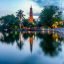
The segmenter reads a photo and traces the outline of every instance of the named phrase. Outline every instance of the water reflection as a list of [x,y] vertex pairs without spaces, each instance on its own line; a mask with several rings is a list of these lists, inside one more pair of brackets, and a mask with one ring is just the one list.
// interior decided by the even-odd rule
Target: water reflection
[[[8,44],[11,44],[9,43],[13,44],[15,40],[16,42],[19,38],[19,33],[15,32],[4,32],[0,33],[4,36],[1,38],[0,39],[0,40],[3,44],[4,42]],[[3,38],[3,39],[2,40],[2,38]]]
[[30,31],[26,32],[23,32],[23,35],[24,39],[28,39],[29,40],[30,48],[30,52],[32,52],[33,45],[33,41],[35,36],[35,33]]
[[61,43],[60,39],[61,39],[59,35],[57,33],[49,34],[44,34],[38,33],[37,36],[41,39],[40,46],[46,55],[47,54],[48,54],[52,56],[57,55],[60,50],[61,52]]
[[[19,50],[21,51],[25,43],[25,40],[28,40],[29,42],[29,46],[30,44],[29,49],[30,47],[30,51],[32,54],[33,48],[35,37],[37,37],[37,39],[40,39],[39,45],[40,43],[39,47],[43,50],[41,51],[48,55],[52,56],[56,56],[59,52],[59,51],[63,50],[61,48],[61,42],[63,41],[63,37],[62,39],[58,34],[59,33],[54,33],[53,31],[53,33],[48,31],[48,33],[42,32],[30,32],[32,31],[25,32],[21,32],[13,31],[15,32],[10,31],[12,32],[0,32],[0,39],[1,43],[12,44],[13,45],[16,41],[16,44]],[[37,42],[37,41],[36,40],[36,42]]]

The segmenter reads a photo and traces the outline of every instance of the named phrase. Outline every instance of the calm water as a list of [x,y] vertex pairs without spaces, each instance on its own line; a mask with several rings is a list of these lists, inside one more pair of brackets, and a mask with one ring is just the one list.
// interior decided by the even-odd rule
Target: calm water
[[32,32],[28,31],[30,32],[0,32],[0,64],[5,64],[3,63],[8,64],[64,64],[64,38],[59,35],[59,34],[55,32],[51,32],[45,33],[44,31],[40,32]]

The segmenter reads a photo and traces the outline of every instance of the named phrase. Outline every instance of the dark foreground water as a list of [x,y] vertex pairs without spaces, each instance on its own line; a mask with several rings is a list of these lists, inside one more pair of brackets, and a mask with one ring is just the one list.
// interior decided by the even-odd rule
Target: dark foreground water
[[55,32],[51,32],[45,33],[44,31],[40,32],[29,32],[31,31],[25,32],[18,32],[14,31],[16,32],[0,32],[0,64],[64,64],[64,38],[62,38],[59,34]]

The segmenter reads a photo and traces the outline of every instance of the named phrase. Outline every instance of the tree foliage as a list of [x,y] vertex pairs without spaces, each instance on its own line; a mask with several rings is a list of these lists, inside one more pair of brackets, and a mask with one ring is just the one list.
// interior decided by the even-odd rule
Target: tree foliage
[[19,10],[15,13],[17,13],[17,17],[18,17],[20,21],[22,17],[23,20],[24,16],[23,12],[25,11]]
[[48,6],[44,7],[44,8],[40,14],[40,20],[39,24],[42,25],[49,26],[50,28],[52,24],[56,21],[60,21],[61,19],[62,12],[60,11],[59,7],[55,6]]
[[17,18],[13,15],[6,15],[8,16],[4,16],[0,18],[0,19],[2,22],[3,23],[2,26],[3,29],[14,29],[18,27],[19,26],[19,22],[18,18]]

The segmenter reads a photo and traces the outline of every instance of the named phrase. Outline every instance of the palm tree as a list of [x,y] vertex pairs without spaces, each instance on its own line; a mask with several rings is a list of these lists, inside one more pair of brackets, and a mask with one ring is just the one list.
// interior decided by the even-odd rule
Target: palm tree
[[21,10],[17,10],[19,11],[15,13],[17,13],[17,18],[18,16],[19,20],[24,19],[24,15],[23,12],[25,12]]
[[15,13],[17,13],[17,17],[19,18],[20,22],[19,26],[20,26],[21,29],[21,24],[23,20],[25,15],[22,13],[25,12],[21,10],[17,10],[19,11]]

